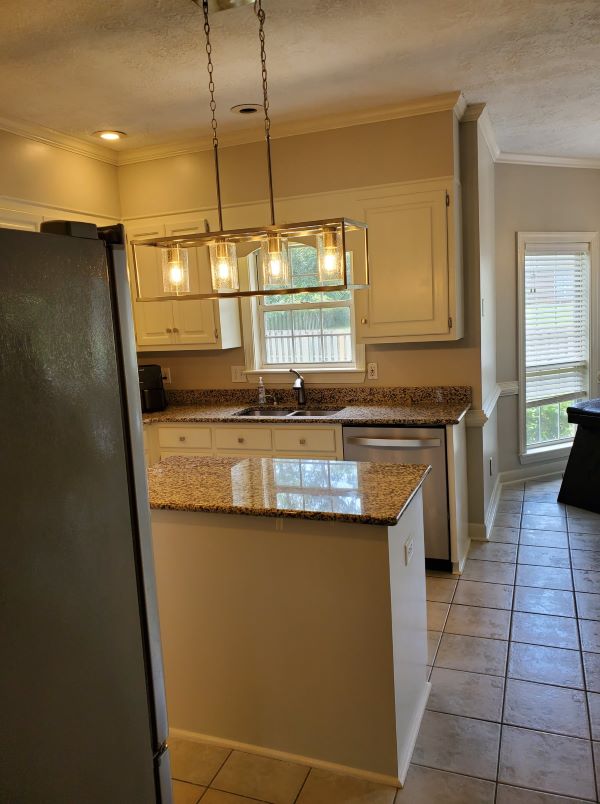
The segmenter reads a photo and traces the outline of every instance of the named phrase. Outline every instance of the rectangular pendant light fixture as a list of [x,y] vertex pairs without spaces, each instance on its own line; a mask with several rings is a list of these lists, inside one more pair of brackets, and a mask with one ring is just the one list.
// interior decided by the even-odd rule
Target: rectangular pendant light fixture
[[[261,0],[193,0],[203,9],[215,171],[215,180],[219,231],[199,234],[132,241],[136,300],[152,302],[180,299],[182,295],[189,299],[211,299],[253,296],[278,295],[365,288],[369,282],[367,234],[367,224],[342,217],[283,225],[275,223],[275,217],[270,136],[271,122],[269,112],[265,39],[265,14]],[[209,12],[215,1],[221,9],[252,4],[259,23],[259,33],[270,215],[271,223],[263,227],[235,230],[224,230],[220,180],[214,73],[210,32]],[[297,243],[313,247],[317,253],[318,283],[313,286],[294,287],[289,247]],[[138,256],[140,249],[162,249],[163,296],[147,296],[143,295]],[[197,250],[208,249],[211,291],[203,293],[191,293],[188,252],[192,248],[199,257]],[[244,254],[257,250],[260,259],[243,263],[248,271],[257,264],[256,274],[245,276],[242,283],[238,274],[238,245],[243,245]],[[205,287],[204,277],[198,276],[200,287]],[[201,258],[194,262],[199,266],[207,262]],[[148,264],[156,264],[152,258]]]
[[[367,224],[346,218],[334,218],[325,220],[267,226],[248,229],[221,231],[132,241],[134,275],[137,301],[176,300],[183,295],[189,299],[211,299],[288,294],[367,288],[369,281]],[[165,253],[185,254],[188,250],[208,247],[210,255],[212,290],[205,293],[174,292],[159,296],[145,296],[142,292],[142,279],[139,268],[141,250],[158,248]],[[319,284],[308,287],[292,287],[292,281],[288,245],[295,242],[316,248],[319,270]],[[257,276],[243,276],[243,283],[238,276],[238,263],[234,256],[237,245],[242,245],[246,254],[255,249],[259,252]]]

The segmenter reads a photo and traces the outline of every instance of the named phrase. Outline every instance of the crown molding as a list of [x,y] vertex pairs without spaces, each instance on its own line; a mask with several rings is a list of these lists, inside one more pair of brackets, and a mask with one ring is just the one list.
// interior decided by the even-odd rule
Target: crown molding
[[[479,121],[480,129],[494,162],[506,164],[591,169],[600,169],[600,158],[590,157],[568,157],[502,152],[497,144],[492,123],[485,103],[468,104],[462,92],[456,91],[429,97],[416,99],[392,106],[381,107],[361,112],[317,117],[300,121],[276,124],[272,139],[295,136],[452,110],[461,122]],[[0,130],[73,153],[116,166],[139,163],[151,160],[200,152],[212,149],[212,138],[203,137],[118,151],[105,146],[52,129],[25,121],[0,116]],[[221,146],[229,147],[263,141],[263,126],[240,132],[233,131],[220,135]]]
[[[416,99],[399,104],[346,114],[326,115],[288,123],[275,123],[272,129],[272,139],[277,139],[331,130],[453,110],[460,116],[467,104],[460,90],[439,95]],[[124,165],[204,151],[212,149],[212,138],[204,137],[173,143],[129,149],[118,153],[118,165]],[[220,134],[219,138],[221,146],[228,147],[262,141],[264,137],[264,129],[262,125],[244,132],[233,132]]]
[[118,153],[101,145],[35,124],[0,116],[0,130],[31,140],[62,149],[66,151],[114,165],[118,165]]
[[469,104],[466,108],[461,120],[461,122],[472,122],[477,121],[479,125],[479,129],[485,141],[493,161],[498,161],[500,154],[500,150],[497,144],[494,130],[492,125],[487,107],[485,103],[477,103],[475,104]]
[[600,158],[588,157],[568,157],[500,152],[495,161],[502,164],[511,164],[552,167],[594,169],[600,169]]

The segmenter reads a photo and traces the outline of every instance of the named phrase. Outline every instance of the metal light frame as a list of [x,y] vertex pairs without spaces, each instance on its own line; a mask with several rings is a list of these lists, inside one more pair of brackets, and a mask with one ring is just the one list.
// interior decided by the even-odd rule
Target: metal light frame
[[[216,113],[211,42],[210,37],[209,8],[214,8],[215,0],[193,0],[199,6],[203,9],[206,44],[212,130],[219,230],[200,234],[131,241],[133,255],[136,301],[150,302],[189,299],[193,300],[280,295],[293,295],[310,292],[329,292],[368,287],[369,279],[367,224],[343,217],[281,225],[275,224],[274,195],[273,190],[269,106],[264,25],[265,13],[262,7],[262,0],[216,0],[217,5],[221,10],[244,5],[253,5],[255,14],[259,22],[260,51],[270,215],[271,222],[268,226],[234,230],[225,230],[223,226]],[[308,287],[280,287],[272,289],[261,288],[259,281],[253,289],[250,275],[247,290],[238,289],[218,291],[213,289],[210,293],[191,293],[167,294],[156,297],[144,297],[141,293],[141,283],[137,253],[137,248],[146,247],[165,249],[177,247],[182,249],[213,245],[218,242],[241,243],[260,243],[270,236],[277,235],[287,238],[312,237],[323,233],[335,227],[341,234],[341,252],[344,263],[343,281],[336,284],[320,284]],[[364,250],[364,273],[360,282],[349,281],[345,262],[347,233],[361,231]]]
[[[368,288],[369,282],[368,243],[368,231],[366,223],[346,218],[330,218],[322,220],[235,230],[217,231],[173,237],[164,237],[131,241],[132,248],[136,297],[138,301],[146,301],[179,300],[184,299],[197,300],[278,295],[291,295],[310,292],[327,292]],[[348,232],[362,232],[361,245],[364,249],[364,275],[356,283],[353,276],[348,280],[348,271],[344,271],[344,282],[335,284],[321,284],[307,287],[267,289],[254,289],[230,291],[212,291],[204,294],[192,293],[162,295],[157,297],[141,297],[141,282],[137,254],[137,249],[151,247],[163,249],[177,246],[182,249],[209,246],[224,238],[236,243],[260,243],[266,236],[276,234],[290,238],[314,237],[328,227],[338,228],[341,233],[342,251],[346,254],[346,237]]]

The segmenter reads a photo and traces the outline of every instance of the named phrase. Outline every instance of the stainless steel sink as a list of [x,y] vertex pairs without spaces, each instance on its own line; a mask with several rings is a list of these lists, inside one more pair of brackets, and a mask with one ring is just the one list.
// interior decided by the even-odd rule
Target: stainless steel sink
[[343,408],[331,409],[318,409],[304,409],[296,410],[289,415],[292,417],[325,417],[339,412]]
[[287,417],[325,417],[339,412],[343,408],[329,409],[305,409],[252,407],[244,409],[233,415],[256,418]]
[[294,412],[294,408],[268,408],[255,407],[242,410],[233,415],[239,416],[259,418],[282,417],[286,417]]

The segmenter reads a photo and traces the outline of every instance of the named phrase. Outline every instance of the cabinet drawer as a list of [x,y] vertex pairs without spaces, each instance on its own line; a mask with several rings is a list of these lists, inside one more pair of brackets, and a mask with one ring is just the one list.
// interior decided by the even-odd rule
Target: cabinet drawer
[[210,449],[211,445],[211,432],[210,428],[202,427],[159,427],[158,432],[158,438],[160,447],[171,448]]
[[279,452],[296,452],[300,453],[305,452],[336,452],[336,444],[335,429],[326,429],[294,428],[285,426],[273,432],[274,449]]
[[217,449],[226,450],[271,450],[272,444],[270,429],[260,429],[252,427],[246,428],[229,428],[217,429],[215,432],[215,444]]

